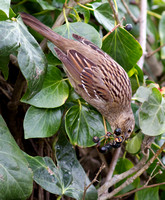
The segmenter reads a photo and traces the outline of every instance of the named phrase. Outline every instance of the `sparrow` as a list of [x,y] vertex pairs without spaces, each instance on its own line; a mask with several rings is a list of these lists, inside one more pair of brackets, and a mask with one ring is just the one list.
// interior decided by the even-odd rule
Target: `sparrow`
[[128,76],[124,69],[113,59],[106,53],[94,44],[88,40],[78,35],[74,34],[72,36],[75,40],[68,39],[61,36],[32,16],[26,13],[20,13],[21,17],[24,23],[42,35],[50,41],[56,46],[55,49],[57,55],[63,64],[65,70],[70,82],[74,88],[77,93],[87,102],[98,110],[107,120],[110,124],[113,132],[121,133],[124,139],[129,138],[134,128],[135,122],[133,113],[131,107],[131,101],[132,93],[130,81]]

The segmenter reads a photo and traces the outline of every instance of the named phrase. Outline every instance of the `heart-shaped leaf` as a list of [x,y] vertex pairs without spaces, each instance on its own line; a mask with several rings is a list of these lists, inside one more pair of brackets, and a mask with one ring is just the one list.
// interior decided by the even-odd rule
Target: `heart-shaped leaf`
[[67,111],[65,119],[65,125],[66,131],[69,137],[71,142],[73,145],[77,145],[83,147],[88,147],[94,145],[93,141],[93,137],[96,136],[100,137],[101,136],[105,134],[105,130],[103,124],[103,119],[101,115],[96,111],[85,106],[81,105],[81,102],[80,105],[77,105],[72,107]]
[[141,56],[142,54],[142,49],[140,45],[134,37],[124,29],[123,28],[119,28],[114,31],[108,36],[107,36],[103,42],[103,44],[102,49],[107,53],[115,60],[128,72],[137,62]]
[[30,195],[32,192],[33,183],[32,174],[31,170],[28,168],[28,164],[22,152],[11,135],[3,119],[0,114],[0,198],[1,200],[18,199],[27,200]]
[[[71,23],[65,24],[61,26],[54,29],[54,31],[66,38],[73,39],[75,39],[72,36],[73,33],[81,36],[89,40],[95,44],[99,47],[101,47],[102,42],[99,33],[96,31],[97,30],[90,25],[82,22],[74,22],[76,23]],[[56,54],[54,48],[55,47],[53,43],[49,42],[48,41],[48,46],[49,48],[56,57]]]
[[163,98],[162,97],[158,89],[153,87],[152,92],[149,96],[147,101],[144,102],[141,107],[139,114],[139,121],[140,129],[141,127],[143,133],[147,135],[154,136],[159,135],[165,132],[165,99]]
[[25,139],[30,138],[38,138],[49,137],[56,133],[60,127],[62,114],[61,110],[59,108],[51,109],[44,109],[38,108],[31,106],[26,113],[24,121],[24,129]]
[[68,97],[69,93],[69,89],[68,85],[62,77],[61,72],[57,67],[50,65],[49,64],[47,71],[42,88],[35,96],[28,100],[26,97],[26,95],[22,98],[22,102],[24,102],[40,108],[54,108],[63,105]]
[[[26,157],[29,163],[30,167],[34,173],[34,180],[46,190],[54,194],[61,195],[59,196],[65,195],[73,198],[79,200],[81,200],[84,192],[84,186],[88,186],[90,182],[83,169],[77,160],[75,152],[72,146],[67,140],[65,136],[61,132],[58,140],[55,146],[56,157],[57,159],[57,168],[55,165],[51,159],[51,158],[47,157],[41,158],[43,157],[33,157],[26,155]],[[93,185],[92,187],[91,185],[87,191],[85,200],[93,200],[97,199],[97,192]]]

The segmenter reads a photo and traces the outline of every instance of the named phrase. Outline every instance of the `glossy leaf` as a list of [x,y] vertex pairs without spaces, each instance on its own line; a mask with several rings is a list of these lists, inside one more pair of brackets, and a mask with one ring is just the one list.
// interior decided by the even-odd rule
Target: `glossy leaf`
[[113,29],[115,25],[115,21],[113,17],[113,13],[111,8],[109,4],[110,3],[102,3],[104,4],[98,3],[94,3],[95,4],[92,4],[93,9],[94,7],[94,13],[95,17],[100,24],[104,26],[105,29],[109,31]]
[[[67,25],[65,24],[61,26],[54,29],[54,31],[66,38],[73,39],[72,34],[74,33],[83,37],[89,40],[95,44],[99,47],[101,47],[102,42],[99,33],[96,31],[97,30],[90,25],[82,22],[77,22],[75,23],[70,23]],[[54,49],[55,45],[50,42],[48,42],[48,46],[49,48],[56,57],[56,54]]]
[[142,103],[148,100],[149,96],[149,94],[150,96],[152,92],[152,88],[141,86],[140,86],[133,97],[133,100],[136,100]]
[[38,108],[31,106],[26,113],[24,121],[24,129],[25,139],[30,138],[40,138],[49,137],[55,134],[58,130],[60,126],[61,122],[62,113],[60,109],[59,108],[51,109],[44,109]]
[[[26,155],[26,157],[29,163],[30,167],[34,173],[34,180],[46,190],[54,194],[61,195],[65,195],[74,198],[78,200],[81,200],[84,190],[84,185],[88,185],[90,182],[83,169],[77,160],[75,152],[71,145],[66,139],[66,137],[62,134],[60,134],[60,137],[55,147],[56,156],[57,160],[57,168],[55,165],[51,159],[52,158],[46,157],[33,157]],[[87,191],[86,198],[84,199],[89,200],[93,200],[97,199],[97,194],[96,190],[92,185]]]
[[140,127],[143,133],[147,135],[154,136],[159,135],[165,132],[165,99],[163,98],[162,97],[158,89],[153,87],[152,92],[149,96],[147,101],[144,102],[141,107],[139,114],[139,121]]
[[21,70],[28,83],[28,89],[26,93],[26,98],[30,98],[40,90],[42,85],[46,69],[46,60],[44,54],[41,49],[39,45],[36,41],[27,30],[20,17],[19,17],[13,21],[10,20],[6,21],[1,21],[0,24],[0,55],[5,56],[6,56],[16,51],[18,52],[17,59],[18,57],[18,63]]
[[10,0],[2,0],[4,1],[0,1],[0,10],[4,12],[7,16],[8,18],[9,16],[9,12],[10,4]]
[[155,199],[153,200],[157,200],[161,199],[159,197],[159,187],[153,187],[151,188],[147,188],[139,191],[135,193],[135,199],[137,200],[141,200],[143,199],[148,200]]
[[72,144],[75,145],[77,145],[83,147],[88,147],[94,145],[93,141],[93,137],[96,136],[100,137],[101,136],[105,134],[105,130],[103,125],[103,121],[102,117],[98,112],[94,110],[84,106],[80,104],[80,105],[73,106],[67,111],[65,119],[65,125],[66,131]]
[[130,78],[132,90],[132,94],[134,94],[137,90],[139,87],[139,85],[143,85],[144,79],[143,72],[140,67],[136,64],[132,69],[131,67],[131,69],[128,73],[129,78]]
[[39,4],[43,10],[55,10],[55,7],[54,7],[47,2],[48,1],[40,0],[32,0],[30,1],[35,2]]
[[[164,11],[161,18],[159,25],[159,29],[160,39],[160,43],[161,45],[165,44],[165,11]],[[165,59],[165,47],[164,47],[162,48],[161,49],[161,59]]]
[[22,152],[11,135],[3,119],[0,114],[0,198],[1,200],[14,199],[18,199],[25,200],[29,197],[32,192],[33,183],[31,170],[28,168],[28,164]]
[[107,53],[115,60],[128,72],[137,62],[140,58],[142,54],[142,50],[140,45],[134,37],[124,29],[122,28],[118,28],[118,29],[114,31],[108,36],[107,36],[103,42],[103,44],[102,49]]
[[[115,168],[114,174],[120,174],[132,168],[133,167],[134,167],[133,163],[129,160],[126,158],[119,158],[117,164]],[[134,189],[138,187],[136,186],[138,186],[140,181],[139,176],[138,178],[134,180],[132,184],[128,185],[127,187],[120,191],[120,194],[122,194]],[[119,186],[127,180],[127,178],[124,179],[116,184],[115,186],[117,187]]]
[[143,134],[139,133],[137,134],[132,138],[130,139],[126,145],[126,149],[129,153],[134,154],[135,154],[140,150],[142,141],[142,135]]
[[29,100],[28,101],[25,95],[22,99],[22,102],[24,102],[40,108],[54,108],[63,105],[68,97],[69,93],[69,89],[68,85],[62,77],[61,72],[57,67],[50,65],[49,64],[42,88],[36,95]]

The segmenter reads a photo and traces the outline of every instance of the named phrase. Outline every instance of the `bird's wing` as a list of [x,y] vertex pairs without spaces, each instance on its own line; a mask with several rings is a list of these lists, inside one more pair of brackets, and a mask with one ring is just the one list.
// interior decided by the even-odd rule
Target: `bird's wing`
[[86,93],[89,97],[94,98],[100,99],[104,101],[120,103],[124,103],[124,99],[128,99],[128,97],[130,101],[131,96],[130,85],[129,80],[125,71],[116,63],[114,64],[105,58],[103,56],[103,63],[99,65],[94,64],[94,63],[85,57],[77,51],[72,49],[68,51],[67,55],[60,51],[61,50],[56,50],[60,60],[63,62],[66,67],[68,72],[74,81],[76,81],[78,86],[86,92]]

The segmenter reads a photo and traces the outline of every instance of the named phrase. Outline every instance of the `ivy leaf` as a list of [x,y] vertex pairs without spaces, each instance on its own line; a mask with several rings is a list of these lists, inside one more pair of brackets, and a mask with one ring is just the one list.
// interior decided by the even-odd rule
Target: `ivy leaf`
[[61,72],[58,68],[52,65],[49,65],[47,71],[42,88],[35,96],[28,100],[26,96],[26,94],[21,100],[21,101],[37,107],[42,108],[54,108],[63,105],[68,97],[69,93],[69,87],[68,85],[62,77]]
[[35,2],[39,4],[43,10],[55,10],[55,7],[54,7],[47,2],[48,1],[40,0],[32,0],[30,1]]
[[8,18],[9,16],[9,12],[10,4],[10,0],[2,0],[4,1],[0,1],[0,11],[3,11],[5,13]]
[[[84,192],[84,185],[89,185],[90,182],[83,169],[77,160],[75,152],[72,146],[67,140],[64,134],[62,133],[61,132],[58,140],[55,146],[55,149],[57,161],[57,166],[55,166],[55,165],[51,159],[52,158],[46,157],[34,157],[27,155],[26,154],[26,158],[29,163],[30,167],[34,173],[34,180],[43,188],[51,193],[56,194],[61,196],[64,195],[71,197],[78,200],[81,200]],[[87,191],[85,200],[93,200],[97,199],[97,192],[93,185]]]
[[[66,24],[63,25],[54,29],[53,30],[62,36],[69,39],[75,39],[72,36],[73,33],[81,36],[89,40],[95,44],[99,47],[101,47],[102,42],[99,34],[96,30],[95,28],[88,24],[81,22],[76,22],[74,23],[69,23],[68,25]],[[56,57],[56,54],[54,48],[55,47],[53,43],[49,42],[48,41],[48,46],[49,48]]]
[[26,98],[30,98],[33,96],[41,89],[46,69],[46,60],[44,54],[41,49],[39,45],[36,41],[31,35],[28,31],[26,27],[23,23],[20,17],[19,17],[14,21],[10,20],[4,21],[0,21],[0,55],[3,56],[7,56],[11,53],[17,51],[18,53],[17,57],[19,66],[21,71],[26,79],[28,83],[28,88],[26,94]]
[[61,122],[62,113],[60,109],[59,108],[51,109],[44,109],[38,108],[31,106],[26,113],[25,117],[24,122],[25,139],[30,138],[40,138],[49,137],[55,134],[58,130],[60,126]]
[[96,111],[85,106],[81,105],[81,102],[80,105],[73,106],[67,111],[65,119],[65,125],[66,131],[72,144],[75,145],[77,145],[83,147],[88,147],[94,145],[93,141],[93,137],[96,136],[100,137],[101,136],[105,134],[105,129],[104,129],[102,116]]
[[153,92],[149,95],[148,100],[143,103],[140,109],[139,116],[139,124],[141,129],[144,134],[151,136],[156,136],[161,134],[165,132],[165,99],[163,98],[162,97],[158,89],[157,88],[153,88],[152,91]]
[[142,54],[142,49],[140,45],[131,34],[126,31],[126,30],[122,28],[119,28],[114,31],[108,36],[104,39],[102,49],[107,53],[124,68],[127,73],[137,62],[140,58]]
[[93,9],[94,7],[94,13],[95,17],[99,23],[103,25],[105,29],[109,31],[113,29],[115,25],[115,21],[113,17],[113,13],[111,8],[109,4],[110,3],[102,3],[104,4],[100,3],[102,4],[98,3],[94,3],[95,4],[92,4]]
[[135,154],[140,150],[142,141],[142,133],[139,133],[137,134],[132,138],[129,140],[126,146],[126,149],[129,153],[134,154]]
[[147,188],[139,191],[135,193],[135,196],[136,200],[140,200],[143,199],[148,200],[152,199],[157,200],[161,199],[158,197],[160,197],[159,194],[159,187],[157,186],[158,187]]
[[[115,168],[114,174],[120,174],[132,168],[133,167],[134,167],[133,163],[131,161],[126,158],[119,158],[117,164]],[[138,184],[139,186],[140,179],[139,177],[135,179],[132,184],[129,185],[125,188],[120,191],[119,194],[122,194],[132,190],[136,188],[137,188]],[[115,187],[118,187],[128,179],[126,178],[122,180],[115,185]]]
[[28,164],[22,152],[16,143],[9,131],[3,119],[0,114],[0,198],[1,200],[14,199],[19,199],[24,200],[28,199],[28,198],[32,192],[33,183],[31,170],[28,168]]
[[145,86],[140,86],[136,92],[132,99],[135,100],[136,100],[142,103],[148,100],[149,97],[152,92],[152,88],[144,87]]

